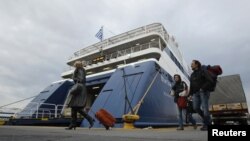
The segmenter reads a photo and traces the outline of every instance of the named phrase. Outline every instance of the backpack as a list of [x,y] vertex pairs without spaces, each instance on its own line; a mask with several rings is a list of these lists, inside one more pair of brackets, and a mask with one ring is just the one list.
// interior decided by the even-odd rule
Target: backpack
[[201,68],[206,71],[208,72],[208,73],[214,81],[213,82],[208,89],[211,93],[212,92],[215,90],[217,82],[217,78],[219,74],[220,76],[223,72],[221,67],[219,66],[221,65],[212,65],[214,66],[208,65],[202,65]]

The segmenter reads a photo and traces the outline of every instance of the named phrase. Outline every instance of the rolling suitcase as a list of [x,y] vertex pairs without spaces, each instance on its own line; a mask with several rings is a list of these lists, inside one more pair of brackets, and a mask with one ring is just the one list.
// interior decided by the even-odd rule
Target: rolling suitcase
[[104,109],[100,109],[100,110],[96,112],[95,116],[106,129],[107,130],[109,130],[110,127],[114,127],[116,120],[111,114]]

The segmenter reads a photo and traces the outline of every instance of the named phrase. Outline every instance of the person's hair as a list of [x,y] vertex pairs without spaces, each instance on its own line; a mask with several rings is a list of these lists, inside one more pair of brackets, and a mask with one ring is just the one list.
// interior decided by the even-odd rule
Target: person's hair
[[193,62],[199,67],[197,68],[201,68],[201,63],[197,60],[193,60]]
[[77,68],[82,68],[83,67],[83,63],[81,61],[77,61],[74,63],[74,67]]
[[177,76],[181,82],[181,76],[179,74],[175,74],[174,77],[175,78]]

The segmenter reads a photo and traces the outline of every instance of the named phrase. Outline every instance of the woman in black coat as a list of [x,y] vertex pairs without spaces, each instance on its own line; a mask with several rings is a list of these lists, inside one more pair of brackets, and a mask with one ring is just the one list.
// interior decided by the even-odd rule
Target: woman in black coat
[[75,69],[74,73],[72,78],[75,84],[74,85],[69,92],[69,98],[68,96],[69,101],[68,102],[68,106],[71,107],[71,116],[72,118],[71,123],[68,128],[65,129],[68,130],[75,129],[76,127],[77,117],[77,113],[80,113],[83,117],[87,119],[90,125],[89,128],[91,128],[92,127],[94,123],[94,119],[90,116],[83,110],[86,104],[87,98],[87,91],[85,83],[86,79],[86,74],[85,70],[81,61],[76,61],[74,65]]

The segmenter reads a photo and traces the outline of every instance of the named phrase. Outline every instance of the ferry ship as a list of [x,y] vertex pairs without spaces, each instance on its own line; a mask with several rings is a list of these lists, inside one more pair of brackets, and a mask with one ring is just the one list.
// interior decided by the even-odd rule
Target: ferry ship
[[[136,114],[141,117],[133,124],[137,127],[157,126],[178,125],[177,112],[177,108],[172,96],[169,95],[173,82],[173,74],[180,74],[184,82],[189,83],[189,79],[190,69],[185,61],[176,41],[174,37],[169,35],[167,31],[161,23],[153,23],[109,38],[77,51],[70,57],[67,63],[71,68],[60,75],[65,79],[53,83],[46,88],[24,108],[24,110],[16,115],[17,118],[25,119],[36,118],[41,118],[56,119],[70,117],[70,112],[65,103],[69,90],[74,82],[70,79],[74,70],[73,65],[75,61],[83,61],[85,65],[84,67],[87,73],[86,80],[86,84],[88,92],[87,109],[89,114],[93,117],[95,112],[102,108],[111,113],[117,120],[115,127],[122,127],[124,123],[122,119],[123,115],[130,113]],[[79,124],[83,127],[88,126],[87,122],[84,120]],[[102,127],[101,123],[95,122],[94,127]]]

